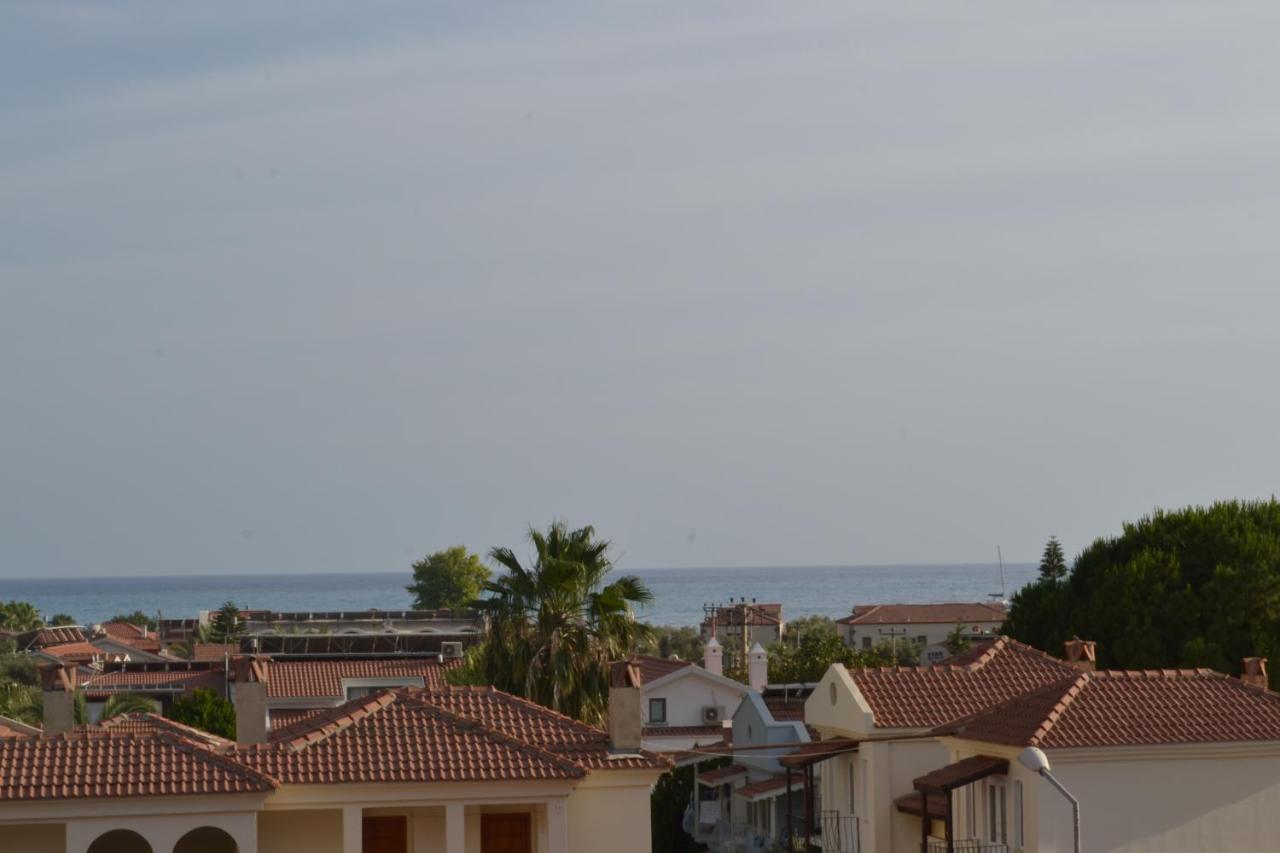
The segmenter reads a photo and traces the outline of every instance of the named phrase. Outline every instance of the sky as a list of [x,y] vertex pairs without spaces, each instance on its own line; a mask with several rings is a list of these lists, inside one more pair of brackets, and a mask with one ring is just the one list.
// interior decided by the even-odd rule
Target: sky
[[1280,61],[1277,4],[976,2],[972,4],[683,2],[106,4],[16,0],[0,11],[0,577],[399,570],[431,549],[521,544],[525,529],[557,519],[597,526],[623,567],[923,563],[1035,559],[1051,534],[1072,554],[1156,508],[1273,495],[1280,480]]

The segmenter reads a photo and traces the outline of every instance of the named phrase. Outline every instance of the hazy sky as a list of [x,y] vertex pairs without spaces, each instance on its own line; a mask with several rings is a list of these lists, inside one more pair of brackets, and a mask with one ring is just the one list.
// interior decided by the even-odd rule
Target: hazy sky
[[949,561],[1032,560],[1052,533],[1072,552],[1156,507],[1272,494],[1280,476],[1280,5],[1185,3],[496,3],[69,3],[4,3],[0,32],[0,576],[398,569],[438,546],[518,544],[524,527],[562,516],[613,538],[624,567]]

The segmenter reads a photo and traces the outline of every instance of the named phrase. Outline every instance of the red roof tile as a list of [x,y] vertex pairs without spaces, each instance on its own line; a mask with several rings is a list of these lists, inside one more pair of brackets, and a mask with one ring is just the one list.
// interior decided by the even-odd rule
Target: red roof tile
[[284,708],[268,709],[272,731],[277,731],[312,718],[324,712],[325,708],[288,709]]
[[837,620],[837,624],[905,624],[910,623],[933,624],[962,624],[966,623],[1003,622],[1007,615],[1005,607],[998,603],[975,602],[971,603],[902,604],[864,605],[855,607],[852,614]]
[[212,689],[221,693],[224,689],[226,676],[223,670],[197,670],[191,671],[183,669],[163,670],[149,669],[141,670],[110,670],[94,675],[83,684],[84,690],[90,697],[122,692],[163,693],[187,692],[197,689]]
[[235,644],[203,643],[192,644],[192,654],[190,659],[196,661],[222,661],[229,655],[239,654],[239,646]]
[[399,678],[423,678],[425,688],[433,689],[447,686],[444,673],[461,665],[461,660],[440,661],[435,657],[420,658],[347,658],[343,659],[263,660],[267,678],[267,694],[270,699],[295,698],[345,698],[342,679]]
[[2,716],[0,716],[0,738],[22,737],[35,734],[40,734],[42,731],[40,727],[30,725],[21,721]]
[[608,754],[607,735],[492,689],[453,688],[441,691],[389,690],[323,712],[310,719],[272,734],[272,744],[237,750],[237,757],[288,783],[307,784],[342,782],[472,781],[568,779],[580,778],[589,770],[608,766],[664,769],[668,763],[654,756],[613,759]]
[[84,631],[79,627],[46,627],[15,635],[17,646],[20,650],[27,650],[60,644],[84,642],[86,638]]
[[[779,775],[757,782],[748,784],[734,790],[732,795],[748,799],[784,792],[788,783],[787,776]],[[798,782],[792,781],[793,788],[799,788]]]
[[180,738],[171,735],[119,733],[99,729],[77,731],[55,736],[0,739],[0,801],[81,798],[104,798],[173,795],[264,793],[276,787],[272,780],[260,772]]
[[154,713],[129,713],[110,718],[101,722],[96,728],[118,733],[127,733],[143,735],[152,734],[166,734],[184,739],[193,743],[221,751],[226,751],[235,745],[234,741],[183,724]]
[[1280,741],[1280,696],[1209,670],[1109,671],[1076,674],[941,728],[938,732],[983,742],[1047,748],[1069,748],[1262,741]]
[[638,666],[642,684],[648,683],[675,672],[692,666],[692,662],[646,655],[634,655],[628,660]]
[[1072,665],[1016,641],[1003,637],[997,640],[977,645],[962,657],[931,666],[874,668],[854,670],[850,674],[874,713],[876,726],[882,728],[933,728],[1079,673]]
[[697,780],[701,783],[707,785],[717,785],[726,783],[740,776],[747,774],[747,768],[739,764],[732,764],[727,766],[698,773]]
[[87,642],[70,642],[46,646],[40,650],[46,654],[54,656],[66,663],[87,663],[96,658],[104,658],[111,654]]

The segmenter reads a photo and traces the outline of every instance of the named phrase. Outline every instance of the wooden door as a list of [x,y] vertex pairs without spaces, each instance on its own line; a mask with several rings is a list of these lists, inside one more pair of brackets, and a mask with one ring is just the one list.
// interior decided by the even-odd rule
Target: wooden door
[[362,823],[362,853],[407,853],[407,819],[403,816],[364,816]]
[[512,813],[510,814],[484,814],[481,818],[481,853],[532,853],[531,815],[524,813]]

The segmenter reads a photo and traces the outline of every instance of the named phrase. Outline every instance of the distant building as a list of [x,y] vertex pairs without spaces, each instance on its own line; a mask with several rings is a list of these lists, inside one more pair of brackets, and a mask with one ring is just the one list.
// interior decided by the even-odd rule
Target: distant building
[[835,621],[846,645],[859,650],[869,650],[883,643],[908,643],[921,647],[940,645],[957,629],[971,639],[988,639],[997,635],[1007,616],[1006,607],[998,602],[978,603],[901,604],[861,605],[854,607],[851,615]]
[[731,600],[728,604],[715,606],[713,611],[701,622],[700,631],[704,643],[714,636],[723,647],[725,667],[733,668],[743,666],[742,657],[751,646],[758,643],[766,649],[778,643],[784,635],[785,624],[782,603],[758,603],[754,600],[748,602],[744,599],[740,601]]

